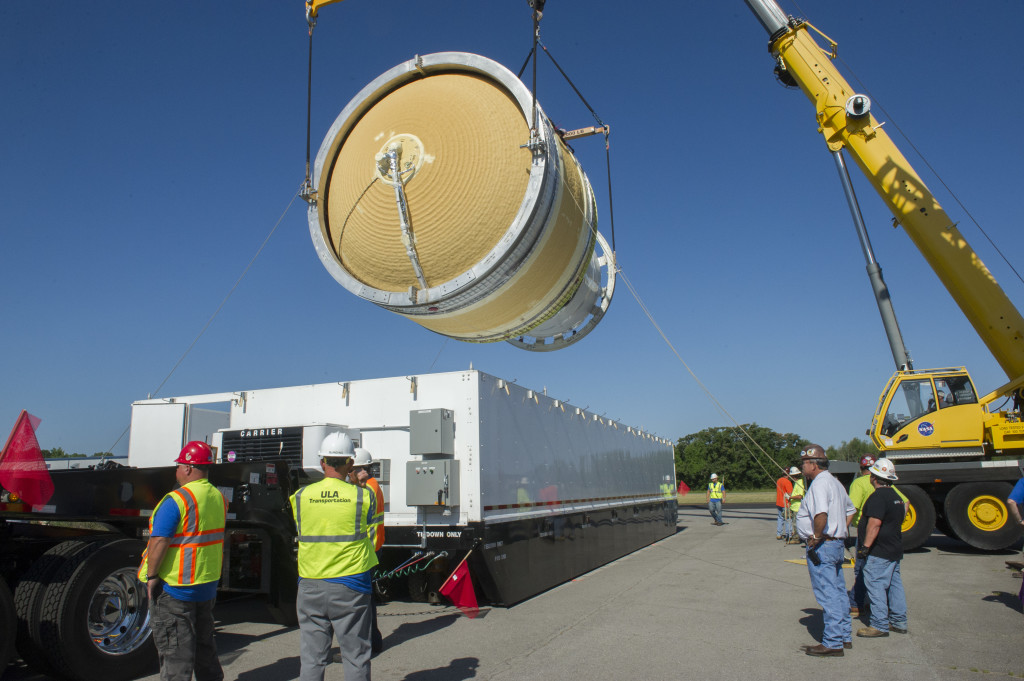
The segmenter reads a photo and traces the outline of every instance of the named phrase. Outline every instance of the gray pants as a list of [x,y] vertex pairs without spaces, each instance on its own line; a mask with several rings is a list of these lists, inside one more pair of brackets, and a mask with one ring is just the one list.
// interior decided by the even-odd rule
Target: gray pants
[[326,667],[331,661],[330,651],[333,633],[337,639],[343,661],[344,677],[346,681],[371,681],[371,596],[354,591],[343,585],[322,580],[304,578],[299,583],[296,604],[300,634],[300,658],[301,662],[300,681],[323,681]]
[[194,670],[196,681],[222,681],[224,676],[217,654],[214,638],[214,622],[212,612],[215,599],[203,602],[188,602],[178,600],[162,592],[150,605],[151,627],[160,662],[160,681],[191,681]]

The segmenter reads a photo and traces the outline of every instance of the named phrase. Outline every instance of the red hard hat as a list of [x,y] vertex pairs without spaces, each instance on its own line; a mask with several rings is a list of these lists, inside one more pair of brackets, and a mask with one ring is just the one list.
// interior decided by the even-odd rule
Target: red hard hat
[[193,441],[186,444],[182,449],[175,463],[184,464],[200,465],[213,463],[213,450],[207,443],[199,441]]
[[860,461],[860,467],[864,468],[872,466],[876,461],[874,457],[869,455],[865,455]]

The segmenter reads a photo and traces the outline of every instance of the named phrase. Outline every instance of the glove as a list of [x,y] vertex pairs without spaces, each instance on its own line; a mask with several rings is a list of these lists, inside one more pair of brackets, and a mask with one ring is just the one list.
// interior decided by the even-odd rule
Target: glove
[[856,554],[857,559],[866,559],[870,552],[870,548],[862,545],[857,548]]

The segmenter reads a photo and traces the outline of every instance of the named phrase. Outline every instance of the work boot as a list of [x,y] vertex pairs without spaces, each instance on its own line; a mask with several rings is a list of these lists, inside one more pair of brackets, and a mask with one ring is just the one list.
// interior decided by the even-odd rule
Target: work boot
[[890,631],[896,633],[903,634],[907,634],[909,630],[905,628],[901,628],[893,625],[890,625]]
[[805,646],[804,651],[806,655],[823,657],[830,656],[835,656],[840,657],[844,656],[844,648],[830,649],[820,644],[815,646]]
[[875,637],[889,637],[889,631],[882,631],[870,626],[859,629],[856,633],[857,637],[877,638]]
[[853,648],[852,647],[852,641],[847,641],[843,643],[843,648],[848,650]]

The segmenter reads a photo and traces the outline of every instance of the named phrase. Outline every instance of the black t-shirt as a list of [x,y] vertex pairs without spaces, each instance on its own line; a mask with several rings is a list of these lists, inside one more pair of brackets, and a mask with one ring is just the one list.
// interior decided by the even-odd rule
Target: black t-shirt
[[901,529],[905,513],[903,501],[891,487],[880,487],[869,496],[864,505],[858,527],[858,539],[861,544],[866,536],[868,517],[877,518],[882,521],[877,537],[872,544],[870,554],[887,560],[896,561],[901,560],[903,556]]

